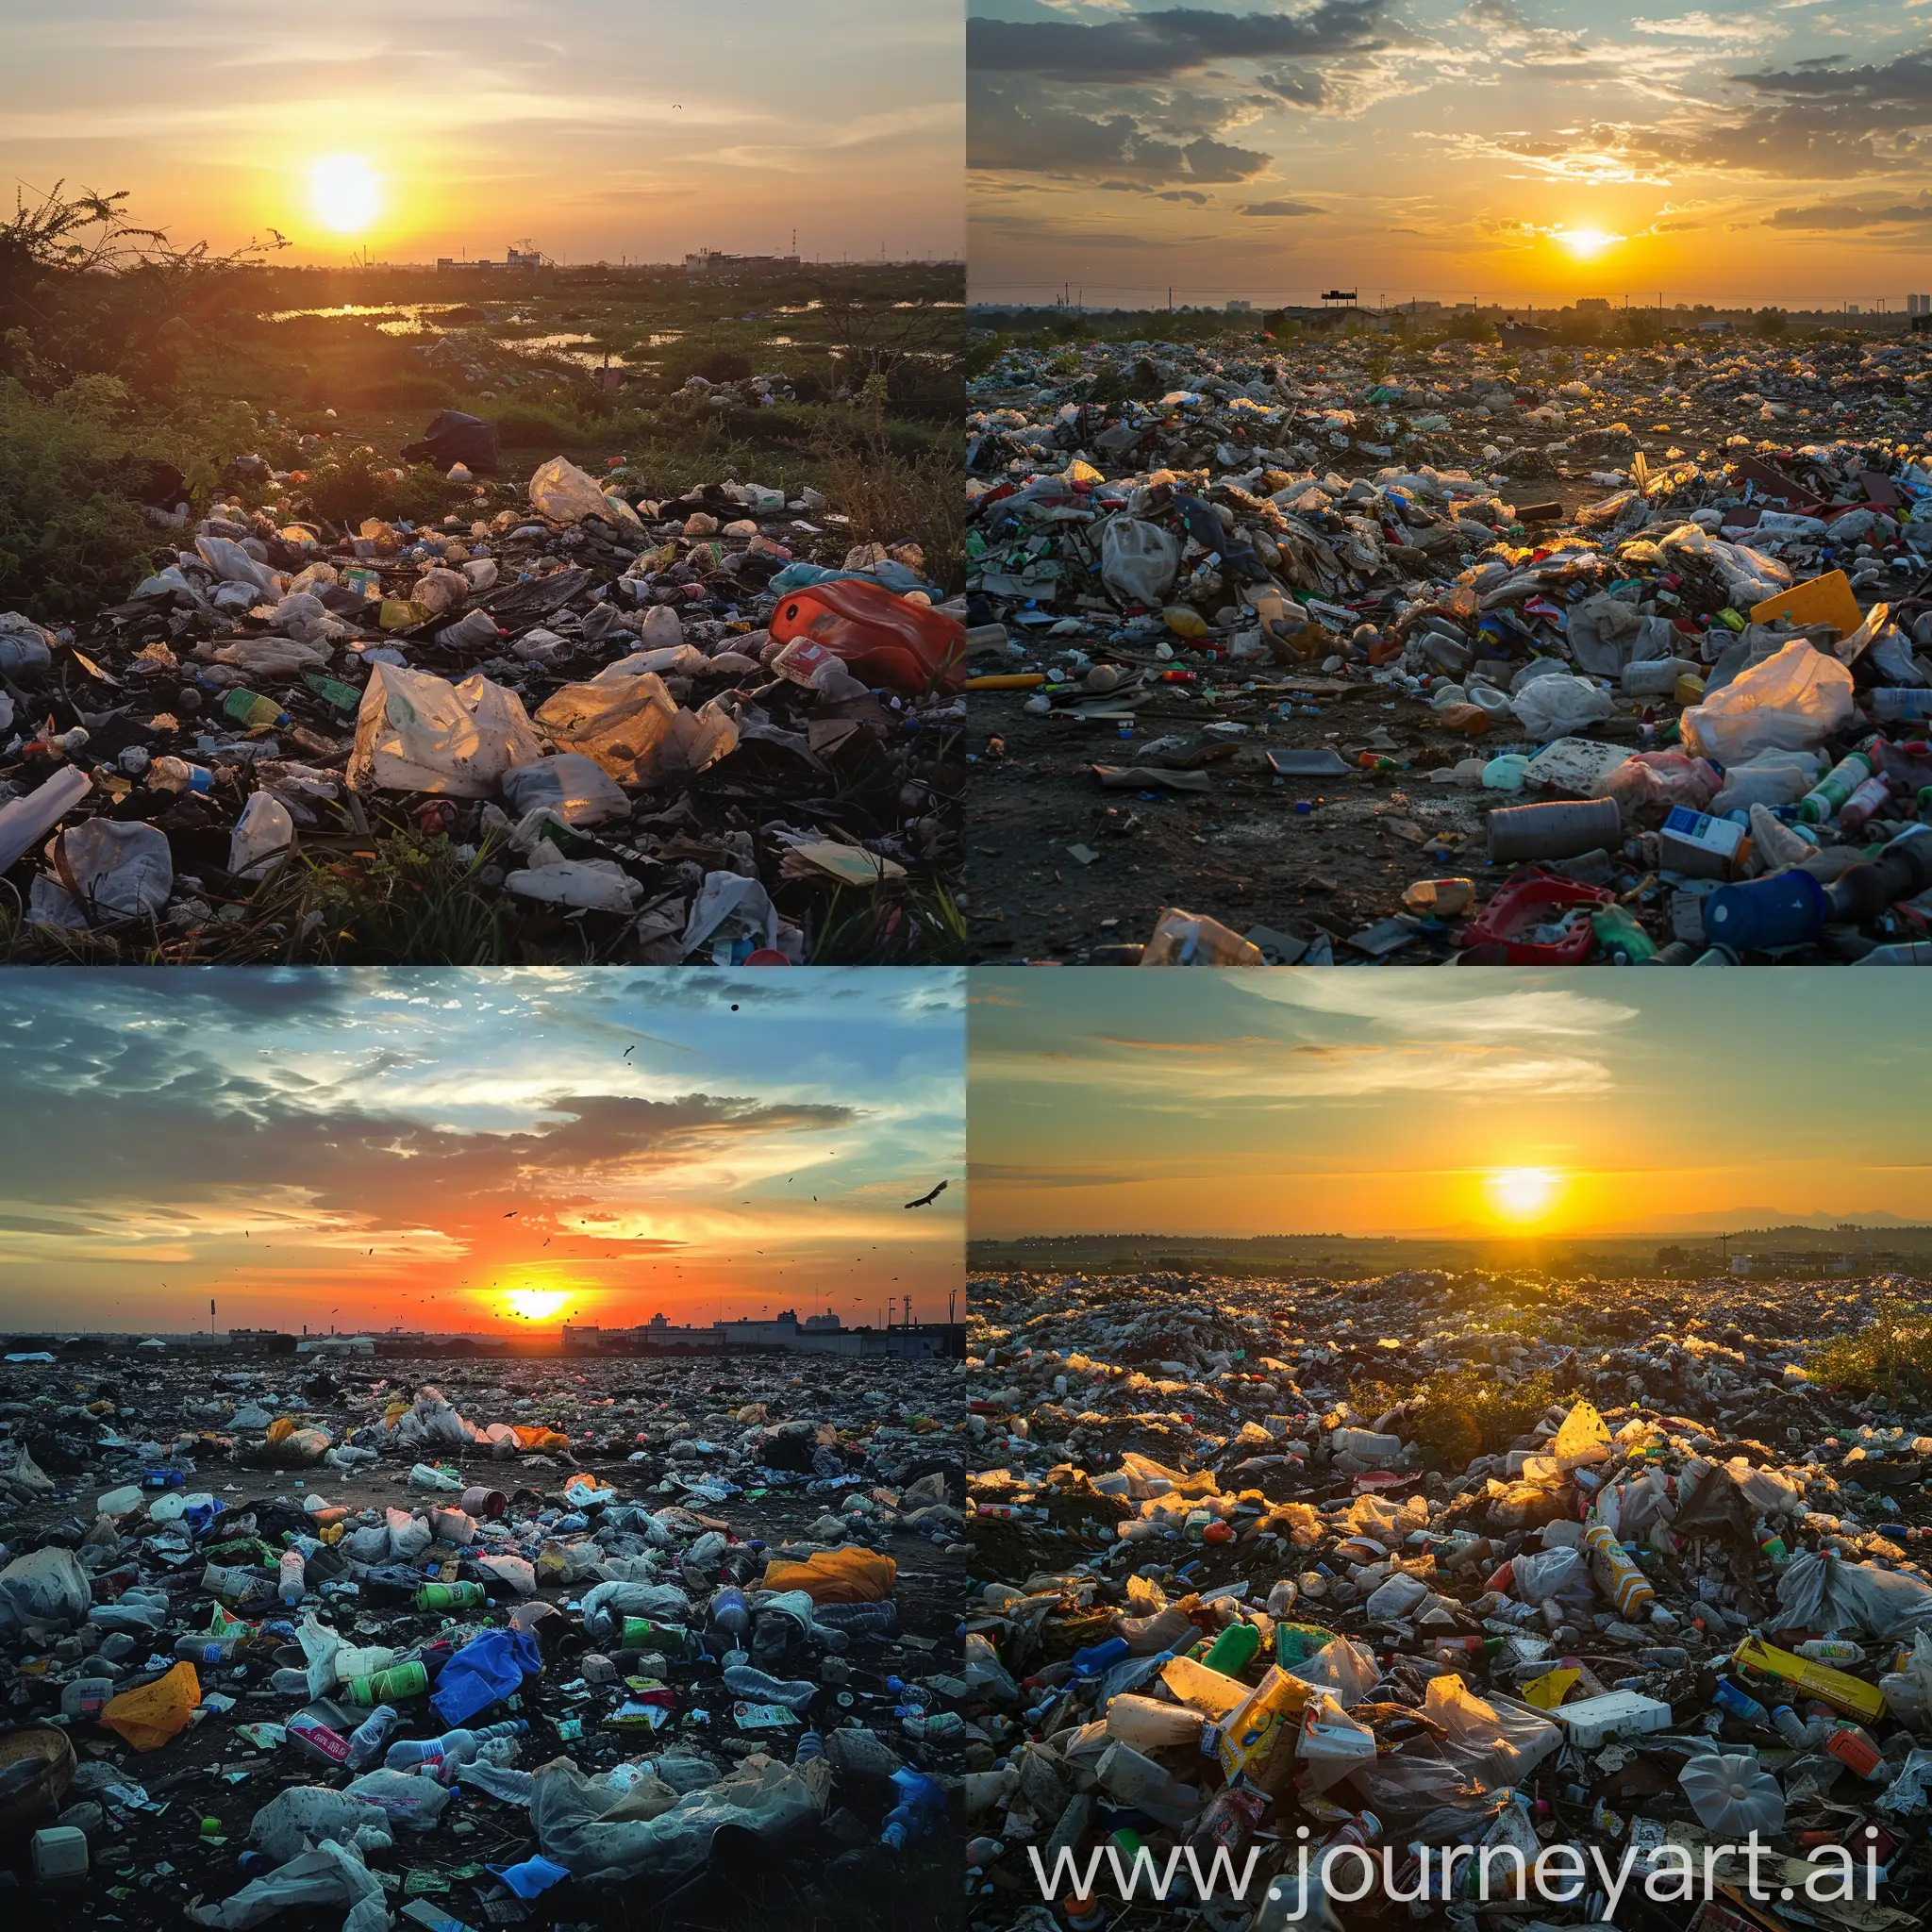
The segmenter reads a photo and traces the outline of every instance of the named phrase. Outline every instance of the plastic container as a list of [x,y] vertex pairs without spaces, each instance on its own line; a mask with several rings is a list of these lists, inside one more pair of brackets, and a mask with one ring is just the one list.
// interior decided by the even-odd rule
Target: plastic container
[[85,1880],[89,1872],[89,1843],[85,1833],[76,1827],[55,1825],[36,1831],[32,1840],[32,1858],[35,1880],[40,1885],[77,1884]]
[[373,1763],[383,1751],[389,1738],[401,1722],[400,1715],[394,1707],[385,1704],[376,1707],[368,1718],[351,1733],[346,1761],[349,1770],[359,1771]]
[[400,1701],[425,1694],[430,1686],[426,1667],[419,1661],[411,1661],[366,1675],[351,1677],[341,1685],[342,1693],[351,1704],[361,1708],[369,1708],[392,1701]]
[[33,791],[0,806],[0,873],[9,868],[87,795],[92,787],[90,775],[76,767],[67,764]]
[[1605,1524],[1592,1524],[1585,1529],[1583,1542],[1590,1552],[1592,1574],[1599,1588],[1615,1602],[1619,1614],[1630,1620],[1647,1614],[1656,1603],[1655,1589],[1634,1560],[1626,1554],[1614,1532]]
[[427,1583],[415,1591],[415,1607],[425,1610],[445,1610],[482,1607],[488,1600],[484,1586],[476,1582]]
[[859,579],[837,579],[806,587],[782,598],[769,624],[771,638],[788,645],[772,665],[795,681],[810,683],[816,653],[830,655],[865,683],[915,696],[934,688],[956,691],[964,682],[965,625],[933,608],[897,596],[881,586]]
[[1512,863],[1526,860],[1574,858],[1597,849],[1616,849],[1623,841],[1622,814],[1614,799],[1557,802],[1495,808],[1488,816],[1489,857],[1492,862]]
[[1873,761],[1866,753],[1854,751],[1839,761],[1798,804],[1798,817],[1806,823],[1820,824],[1831,819],[1873,774]]
[[1557,941],[1533,940],[1520,936],[1532,928],[1554,924],[1562,915],[1578,908],[1593,911],[1615,903],[1613,892],[1548,874],[1535,874],[1507,886],[1463,931],[1457,942],[1465,949],[1495,948],[1496,963],[1518,965],[1580,965],[1587,960],[1597,941],[1590,919],[1574,919],[1564,939]]
[[288,724],[288,715],[275,700],[242,688],[236,688],[226,692],[218,708],[219,715],[231,723],[250,730]]
[[1703,917],[1706,938],[1738,952],[1773,950],[1816,941],[1828,916],[1825,891],[1814,875],[1799,867],[1763,878],[1721,886],[1705,900]]

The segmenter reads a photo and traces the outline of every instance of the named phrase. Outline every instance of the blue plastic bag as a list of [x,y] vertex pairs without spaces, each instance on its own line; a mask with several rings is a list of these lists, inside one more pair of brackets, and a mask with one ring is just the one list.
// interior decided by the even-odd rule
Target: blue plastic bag
[[535,1639],[525,1632],[506,1629],[488,1631],[454,1654],[442,1669],[430,1702],[440,1720],[452,1730],[467,1724],[471,1718],[521,1690],[525,1678],[541,1673],[541,1656]]
[[520,1899],[531,1899],[571,1876],[569,1870],[540,1856],[533,1856],[525,1861],[512,1866],[490,1865],[485,1868],[495,1875]]

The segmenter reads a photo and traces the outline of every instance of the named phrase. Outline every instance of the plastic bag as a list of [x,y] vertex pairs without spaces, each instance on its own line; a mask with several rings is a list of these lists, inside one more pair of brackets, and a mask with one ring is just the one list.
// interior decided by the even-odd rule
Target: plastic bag
[[612,859],[559,859],[513,872],[505,877],[505,891],[542,903],[626,914],[633,910],[643,895],[645,889]]
[[163,1747],[186,1727],[201,1695],[197,1674],[191,1662],[181,1661],[157,1680],[117,1695],[101,1709],[99,1723],[119,1734],[135,1751],[147,1752]]
[[1559,1727],[1524,1707],[1488,1702],[1470,1690],[1459,1674],[1452,1673],[1429,1680],[1422,1713],[1442,1727],[1441,1752],[1452,1764],[1488,1787],[1520,1788],[1531,1771],[1560,1747],[1564,1737]]
[[692,901],[680,944],[683,956],[688,957],[710,941],[712,963],[730,964],[735,942],[745,940],[755,947],[776,948],[778,929],[777,914],[764,885],[757,878],[727,872],[707,873],[703,887]]
[[386,1814],[370,1803],[323,1786],[302,1785],[287,1788],[255,1813],[248,1829],[251,1841],[272,1859],[279,1863],[301,1853],[305,1840],[314,1843],[328,1840],[347,1841],[362,1829],[385,1830]]
[[1891,1714],[1911,1730],[1922,1733],[1932,1732],[1932,1631],[1922,1625],[1913,1631],[1910,1653],[1900,1659],[1900,1669],[1879,1676],[1878,1687]]
[[1729,768],[1774,749],[1805,749],[1817,745],[1849,719],[1853,708],[1853,675],[1846,666],[1796,639],[1680,716],[1682,740],[1687,749]]
[[444,1665],[430,1701],[440,1720],[450,1729],[466,1725],[471,1718],[521,1690],[525,1677],[541,1674],[541,1656],[534,1639],[521,1631],[498,1629],[486,1632],[454,1654]]
[[1679,1782],[1701,1824],[1731,1840],[1754,1832],[1766,1839],[1784,1829],[1786,1811],[1785,1796],[1776,1779],[1759,1767],[1755,1757],[1708,1752],[1689,1758],[1679,1773]]
[[620,498],[606,494],[590,475],[559,455],[534,472],[527,490],[533,509],[553,523],[575,524],[588,517],[600,518],[616,525],[623,531],[641,537],[645,528],[634,509]]
[[1531,680],[1513,695],[1509,705],[1529,736],[1545,741],[1576,734],[1610,716],[1615,708],[1611,695],[1587,679],[1553,673]]
[[562,753],[511,768],[503,775],[502,792],[511,810],[520,815],[541,808],[572,825],[589,825],[629,813],[630,804],[621,789],[594,759],[577,753]]
[[1802,1553],[1789,1564],[1779,1581],[1777,1593],[1785,1626],[1824,1631],[1854,1630],[1872,1636],[1902,1639],[1922,1630],[1932,1631],[1932,1584],[1871,1563],[1851,1562],[1830,1551]]
[[434,1828],[454,1792],[426,1774],[376,1769],[358,1775],[347,1786],[343,1795],[379,1808],[391,1824],[419,1831]]
[[1674,627],[1668,617],[1643,615],[1634,606],[1606,593],[1585,598],[1570,609],[1564,634],[1577,666],[1591,676],[1616,677],[1628,663],[1672,657],[1675,647]]
[[1101,534],[1101,573],[1104,585],[1124,603],[1158,608],[1174,584],[1183,554],[1179,538],[1160,526],[1124,515],[1116,515],[1104,524]]
[[1333,1697],[1324,1690],[1311,1695],[1304,1712],[1295,1754],[1303,1765],[1298,1787],[1305,1793],[1323,1791],[1352,1773],[1375,1761],[1377,1749],[1374,1729],[1348,1716]]
[[802,1591],[817,1605],[878,1602],[893,1594],[897,1572],[895,1559],[858,1545],[845,1545],[834,1550],[816,1552],[803,1563],[775,1560],[768,1564],[762,1583],[773,1591]]
[[232,832],[228,871],[245,878],[262,878],[293,846],[295,836],[294,820],[281,801],[267,791],[258,791],[250,796]]
[[702,772],[738,748],[739,733],[736,719],[714,698],[694,713],[677,706],[656,673],[646,673],[618,681],[563,686],[541,705],[535,716],[560,747],[589,757],[620,784],[646,788]]
[[475,673],[458,686],[432,675],[380,662],[375,664],[358,709],[355,743],[345,774],[351,790],[386,789],[476,798],[491,796],[509,768],[537,762],[545,754],[519,696]]
[[88,1617],[92,1598],[88,1575],[71,1551],[49,1546],[16,1558],[0,1573],[0,1601],[11,1622],[17,1624],[78,1624]]
[[390,1924],[382,1885],[349,1846],[326,1840],[251,1883],[224,1902],[188,1906],[186,1915],[192,1923],[228,1932],[244,1932],[288,1908],[348,1907],[341,1932],[385,1932]]
[[1689,757],[1678,751],[1639,752],[1618,763],[1596,783],[1591,796],[1615,798],[1626,822],[1656,823],[1673,808],[1680,806],[1699,813],[1711,808],[1711,803],[1724,778],[1707,760]]
[[172,854],[165,832],[141,822],[94,818],[60,831],[49,843],[46,854],[55,872],[35,878],[29,913],[30,922],[71,928],[88,924],[89,917],[112,919],[149,916],[164,910],[173,890]]
[[821,1757],[794,1767],[757,1759],[714,1785],[688,1792],[672,1808],[649,1818],[624,1815],[631,1791],[609,1778],[590,1779],[565,1759],[541,1766],[534,1775],[529,1811],[542,1855],[564,1865],[581,1884],[619,1884],[646,1877],[667,1881],[701,1869],[708,1857],[713,1836],[722,1825],[737,1826],[776,1839],[817,1823],[826,1809],[832,1780],[831,1763]]

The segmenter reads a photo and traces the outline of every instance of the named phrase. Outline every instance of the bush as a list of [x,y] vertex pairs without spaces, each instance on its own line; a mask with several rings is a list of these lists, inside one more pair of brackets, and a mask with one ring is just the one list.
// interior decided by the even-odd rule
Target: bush
[[125,391],[110,377],[90,375],[42,400],[11,378],[0,376],[0,606],[48,622],[90,613],[99,604],[122,599],[145,572],[162,539],[129,493],[129,478],[160,452],[132,427]]
[[1895,1300],[1881,1304],[1872,1323],[1854,1334],[1834,1338],[1815,1350],[1807,1366],[1813,1379],[1858,1394],[1877,1394],[1895,1400],[1932,1397],[1932,1313]]

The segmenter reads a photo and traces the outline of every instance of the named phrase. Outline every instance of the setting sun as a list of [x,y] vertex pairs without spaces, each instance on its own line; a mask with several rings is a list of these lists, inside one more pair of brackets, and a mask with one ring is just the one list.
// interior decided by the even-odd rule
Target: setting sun
[[1591,259],[1623,238],[1596,228],[1587,227],[1574,229],[1559,228],[1554,231],[1554,238],[1578,259]]
[[1539,1219],[1547,1211],[1561,1185],[1561,1177],[1548,1170],[1533,1168],[1502,1169],[1487,1176],[1486,1184],[1494,1212],[1501,1218],[1520,1222]]
[[567,1307],[572,1298],[568,1292],[525,1289],[508,1291],[505,1298],[506,1306],[510,1313],[525,1320],[541,1321],[556,1316]]
[[357,233],[367,227],[380,208],[381,195],[377,180],[367,160],[355,155],[333,155],[318,160],[310,171],[310,196],[313,212],[327,226],[340,233]]

